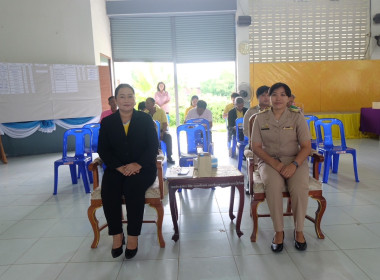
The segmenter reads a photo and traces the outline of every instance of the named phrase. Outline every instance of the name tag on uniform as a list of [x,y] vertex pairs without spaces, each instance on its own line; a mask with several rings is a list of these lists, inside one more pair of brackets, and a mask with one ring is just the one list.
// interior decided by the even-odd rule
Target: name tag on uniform
[[287,126],[289,127],[283,127],[284,130],[293,130],[293,127],[291,126]]
[[267,124],[263,126],[262,125],[261,130],[269,130],[269,125]]

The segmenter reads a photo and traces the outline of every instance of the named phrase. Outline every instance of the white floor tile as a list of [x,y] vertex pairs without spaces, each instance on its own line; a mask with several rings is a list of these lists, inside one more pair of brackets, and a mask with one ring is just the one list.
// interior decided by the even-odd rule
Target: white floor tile
[[303,277],[289,257],[285,251],[278,254],[273,254],[273,253],[261,255],[235,256],[235,258],[238,268],[241,280],[260,279],[286,279],[299,280],[303,279]]
[[40,280],[42,279],[47,280],[55,280],[63,269],[66,264],[62,263],[60,264],[34,264],[16,265],[12,265],[2,276],[1,274],[0,280],[13,280],[17,279]]
[[351,249],[376,248],[380,248],[380,237],[376,235],[369,230],[363,225],[351,224],[353,225],[347,225],[325,226],[324,231],[328,238],[332,240],[340,249]]
[[229,244],[226,232],[213,232],[188,233],[180,234],[180,240],[179,238],[180,246],[180,258],[206,257],[230,256],[232,255],[232,251]]
[[380,248],[375,248],[377,249],[366,249],[348,250],[344,250],[344,253],[348,255],[348,257],[356,263],[367,275],[371,277],[371,279],[379,279],[380,277],[380,268],[379,264],[380,256]]
[[17,262],[17,264],[46,263],[59,263],[68,262],[71,258],[76,252],[82,242],[84,238],[80,237],[61,237],[59,238],[42,238],[37,241]]
[[138,261],[136,260],[124,261],[118,276],[117,280],[127,279],[131,279],[148,280],[156,279],[177,280],[178,270],[178,259],[172,260],[146,260]]
[[216,257],[214,258],[199,258],[181,259],[179,263],[179,271],[178,280],[206,279],[209,280],[240,280],[239,274],[237,268],[235,261],[233,257]]
[[89,263],[68,263],[59,276],[56,280],[73,280],[96,279],[102,279],[113,280],[117,279],[117,274],[118,276],[122,263],[123,262],[91,262]]
[[355,263],[354,263],[343,253],[339,251],[331,251],[311,252],[305,251],[307,252],[299,252],[289,253],[291,258],[305,279],[326,280],[336,279],[349,280],[369,279]]

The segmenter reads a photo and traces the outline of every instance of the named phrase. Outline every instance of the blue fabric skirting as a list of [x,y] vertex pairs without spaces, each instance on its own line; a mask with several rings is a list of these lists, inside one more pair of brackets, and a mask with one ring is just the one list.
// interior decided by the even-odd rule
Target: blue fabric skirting
[[28,122],[6,123],[0,124],[0,136],[5,134],[13,138],[24,138],[29,136],[38,131],[46,133],[50,133],[55,130],[57,125],[66,129],[76,128],[80,128],[87,124],[91,123],[95,123],[99,122],[99,116],[94,117],[75,118],[54,120],[32,121]]

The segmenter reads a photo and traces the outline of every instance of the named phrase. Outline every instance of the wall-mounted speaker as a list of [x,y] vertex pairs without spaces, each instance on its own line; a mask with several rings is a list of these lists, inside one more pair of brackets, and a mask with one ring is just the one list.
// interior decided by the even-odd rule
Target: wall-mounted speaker
[[247,26],[251,25],[251,16],[239,16],[237,21],[237,25],[240,26]]
[[373,18],[374,23],[376,23],[376,24],[380,23],[380,14],[376,14]]

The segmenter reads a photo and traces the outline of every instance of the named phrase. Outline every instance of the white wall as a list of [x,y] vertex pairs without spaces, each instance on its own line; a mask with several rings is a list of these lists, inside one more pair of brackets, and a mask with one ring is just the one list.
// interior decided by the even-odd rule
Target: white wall
[[[239,44],[244,41],[249,42],[249,26],[236,26],[236,49],[237,71],[237,87],[241,82],[249,83],[250,79],[249,66],[250,66],[249,59],[249,54],[244,55],[239,52]],[[237,0],[238,4],[237,3],[236,23],[238,16],[250,15],[249,4],[249,0]],[[248,103],[244,105],[250,107]]]
[[112,58],[111,40],[110,27],[110,22],[108,17],[106,13],[106,7],[105,0],[90,0],[91,4],[91,13],[93,33],[93,40],[95,61],[96,65],[100,65],[100,53]]
[[35,0],[31,1],[19,0],[0,0],[0,62],[46,63],[55,64],[95,64],[90,2],[90,0]]
[[372,9],[372,14],[370,19],[372,23],[371,33],[372,39],[371,37],[370,51],[371,55],[371,59],[380,59],[380,46],[377,46],[376,41],[374,38],[374,36],[380,36],[380,24],[375,24],[373,21],[373,19],[374,15],[380,13],[380,1],[378,0],[371,0],[371,6],[372,4],[371,11]]

